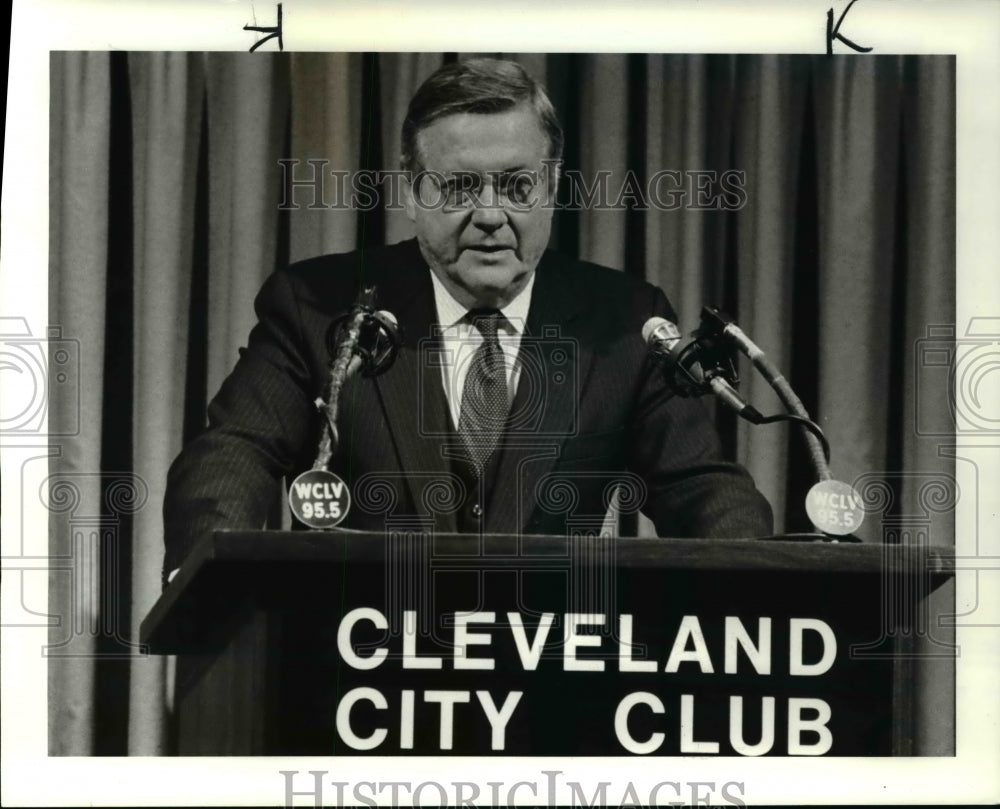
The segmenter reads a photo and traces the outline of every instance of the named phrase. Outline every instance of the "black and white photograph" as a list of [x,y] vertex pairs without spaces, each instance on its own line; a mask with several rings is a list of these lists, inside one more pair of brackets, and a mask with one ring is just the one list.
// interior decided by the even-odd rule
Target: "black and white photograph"
[[[64,32],[32,58],[48,91],[31,109],[44,128],[31,145],[49,172],[21,203],[48,218],[29,250],[5,159],[3,289],[29,274],[37,292],[4,299],[4,744],[11,736],[12,660],[31,659],[44,702],[23,742],[50,767],[170,767],[172,801],[306,805],[615,805],[908,802],[917,798],[913,767],[967,781],[940,802],[990,802],[999,786],[981,765],[996,749],[995,494],[1000,296],[984,247],[997,246],[989,189],[997,178],[998,104],[969,75],[968,65],[998,66],[971,33],[1000,23],[975,3],[953,18],[972,46],[900,46],[884,25],[885,2],[810,4],[814,45],[784,47],[761,17],[761,45],[731,39],[620,37],[644,15],[604,9],[573,38],[568,5],[531,36],[448,36],[434,26],[453,6],[414,17],[436,35],[399,49],[400,23],[358,28],[349,48],[316,32],[327,11],[310,3],[230,4],[218,43],[174,31],[74,45]],[[19,785],[13,805],[46,804]],[[617,35],[607,47],[592,39],[602,24]]]

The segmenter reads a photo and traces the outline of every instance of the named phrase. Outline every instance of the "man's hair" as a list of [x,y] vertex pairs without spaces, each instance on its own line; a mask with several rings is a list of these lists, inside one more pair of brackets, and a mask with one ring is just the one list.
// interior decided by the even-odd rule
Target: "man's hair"
[[404,170],[417,171],[418,153],[417,138],[420,131],[436,120],[449,115],[464,113],[491,114],[505,111],[527,101],[537,114],[541,128],[549,140],[549,159],[561,159],[563,146],[563,133],[554,108],[542,86],[536,81],[516,62],[490,59],[472,59],[466,61],[447,64],[440,68],[423,83],[411,99],[402,128],[401,147],[401,163]]

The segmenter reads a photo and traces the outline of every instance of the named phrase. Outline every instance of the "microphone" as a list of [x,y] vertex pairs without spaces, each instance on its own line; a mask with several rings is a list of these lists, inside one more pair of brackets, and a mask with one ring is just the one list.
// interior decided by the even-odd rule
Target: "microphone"
[[346,369],[345,380],[360,369],[364,377],[376,376],[388,370],[394,364],[401,342],[401,332],[396,317],[387,310],[372,311],[370,307],[357,303],[350,311],[341,315],[331,323],[326,335],[326,344],[329,355],[334,358],[349,349],[351,358]]
[[366,377],[376,376],[388,370],[394,364],[401,342],[401,334],[397,319],[392,313],[386,310],[379,310],[367,316],[361,327],[358,340],[357,351],[363,367],[362,374]]
[[364,312],[356,336],[352,338],[350,331],[346,328],[341,328],[351,315],[337,323],[332,341],[328,333],[328,350],[333,357],[342,349],[345,343],[351,347],[351,357],[344,376],[345,380],[360,370],[364,377],[375,377],[387,370],[394,363],[399,347],[399,327],[395,316],[387,310],[382,310],[372,313]]
[[679,348],[681,334],[676,324],[662,317],[652,317],[643,325],[642,336],[654,357],[661,358],[668,369],[668,383],[679,396],[688,397],[698,396],[711,392],[726,406],[751,423],[758,424],[763,422],[764,417],[735,390],[736,373],[731,358],[724,357],[715,346],[709,351],[703,350],[698,341],[693,342],[684,348]]
[[642,329],[643,339],[651,350],[663,354],[668,354],[673,351],[680,340],[682,335],[676,324],[662,317],[652,317],[644,325]]

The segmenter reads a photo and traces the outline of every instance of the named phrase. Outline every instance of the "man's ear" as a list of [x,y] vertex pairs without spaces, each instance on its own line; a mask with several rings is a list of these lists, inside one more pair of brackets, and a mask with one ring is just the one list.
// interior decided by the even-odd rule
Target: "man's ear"
[[411,222],[415,222],[416,216],[416,203],[414,198],[415,190],[413,186],[413,174],[409,171],[405,171],[401,185],[401,194],[404,207],[407,217]]
[[546,181],[548,201],[550,204],[555,200],[558,190],[558,185],[561,175],[562,160],[554,158],[547,158],[542,161]]

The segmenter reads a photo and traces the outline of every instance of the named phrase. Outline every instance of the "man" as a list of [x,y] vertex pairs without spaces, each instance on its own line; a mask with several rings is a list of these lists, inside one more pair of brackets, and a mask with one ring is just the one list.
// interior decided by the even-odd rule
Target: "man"
[[418,238],[391,247],[307,260],[269,278],[256,301],[258,322],[235,369],[209,407],[210,429],[185,449],[171,469],[165,503],[166,574],[178,567],[194,542],[215,530],[262,528],[276,479],[311,468],[322,425],[315,403],[327,384],[329,355],[326,337],[332,321],[353,303],[362,287],[376,286],[379,308],[394,314],[405,339],[394,365],[380,377],[349,377],[339,397],[338,442],[329,467],[348,484],[354,502],[343,527],[381,531],[392,525],[421,526],[443,532],[554,533],[597,528],[616,495],[623,508],[643,508],[663,536],[750,537],[771,532],[771,510],[743,468],[724,462],[703,404],[673,396],[660,370],[648,358],[640,328],[652,315],[676,319],[662,291],[618,272],[547,252],[563,132],[545,92],[514,62],[476,60],[444,66],[426,81],[413,98],[402,130],[403,168],[411,173],[404,200]]

